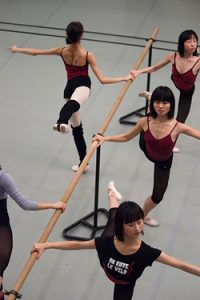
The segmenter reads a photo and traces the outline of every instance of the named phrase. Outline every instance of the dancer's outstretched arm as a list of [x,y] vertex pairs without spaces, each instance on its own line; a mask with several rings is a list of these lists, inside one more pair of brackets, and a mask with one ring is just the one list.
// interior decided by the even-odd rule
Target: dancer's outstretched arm
[[100,69],[97,64],[95,55],[91,52],[89,52],[88,55],[88,61],[92,69],[92,70],[99,81],[103,84],[119,83],[117,82],[132,80],[133,75],[132,77],[131,73],[128,74],[124,76],[118,77],[108,77],[104,75]]
[[68,250],[72,250],[91,249],[95,249],[95,242],[93,238],[92,240],[86,241],[73,241],[55,242],[37,243],[35,243],[33,248],[32,252],[38,252],[38,259],[39,259],[43,252],[47,249],[51,249]]
[[100,146],[104,141],[119,142],[124,142],[128,141],[132,139],[140,133],[143,129],[145,125],[146,123],[147,125],[147,119],[146,117],[142,117],[137,123],[131,130],[125,133],[119,135],[109,136],[104,136],[100,134],[97,134],[93,136],[92,141],[98,141],[98,146]]
[[141,74],[146,73],[151,73],[156,71],[162,68],[168,64],[171,63],[173,63],[174,57],[174,52],[169,54],[166,57],[158,63],[154,65],[137,70],[131,70],[131,74],[135,77],[136,77]]
[[181,270],[192,274],[200,277],[200,267],[187,263],[181,260],[175,258],[166,254],[167,253],[162,252],[160,256],[158,257],[157,261],[163,264],[168,265],[170,266]]
[[62,50],[62,48],[60,47],[47,49],[43,49],[27,48],[20,48],[15,45],[8,48],[12,53],[20,53],[30,55],[36,56],[37,55],[60,55]]
[[200,130],[196,129],[193,128],[184,123],[178,123],[177,128],[178,135],[179,134],[183,134],[182,133],[195,138],[198,139],[200,139]]

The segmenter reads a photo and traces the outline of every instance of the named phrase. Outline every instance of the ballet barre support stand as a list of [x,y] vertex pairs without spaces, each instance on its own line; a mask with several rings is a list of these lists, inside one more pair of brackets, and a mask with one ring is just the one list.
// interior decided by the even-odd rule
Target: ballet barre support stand
[[[74,223],[66,228],[62,231],[62,234],[65,239],[72,240],[77,240],[81,241],[93,239],[98,231],[103,230],[107,224],[103,225],[98,225],[98,216],[104,214],[107,220],[108,216],[108,210],[101,208],[98,207],[99,191],[99,184],[100,164],[100,153],[101,147],[98,147],[96,153],[96,164],[95,185],[94,206],[94,211],[91,212]],[[90,230],[91,233],[89,238],[87,237],[78,236],[70,234],[70,230],[71,231],[81,228],[79,227],[84,227]]]
[[[130,117],[134,116],[139,117],[143,117],[147,114],[148,106],[148,100],[146,100],[145,106],[142,107],[121,117],[120,118],[119,120],[120,124],[134,125],[138,122],[130,120]],[[149,49],[148,62],[148,66],[151,66],[152,58],[152,45]],[[149,72],[147,75],[147,82],[146,91],[149,91],[150,89],[150,79],[151,75]]]

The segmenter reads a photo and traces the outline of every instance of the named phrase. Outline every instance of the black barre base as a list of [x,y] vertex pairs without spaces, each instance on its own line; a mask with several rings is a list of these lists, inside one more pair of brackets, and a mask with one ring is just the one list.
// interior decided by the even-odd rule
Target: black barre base
[[119,120],[120,124],[127,124],[134,125],[138,122],[127,120],[127,118],[133,117],[131,116],[144,117],[146,114],[146,106],[145,106],[143,107],[142,107],[132,112],[121,117],[120,118]]
[[[72,240],[76,240],[83,241],[90,240],[94,238],[97,232],[97,231],[102,230],[104,229],[106,225],[101,225],[99,226],[95,224],[95,219],[97,216],[97,214],[104,214],[108,219],[108,210],[107,210],[103,208],[100,208],[96,211],[92,212],[87,215],[66,228],[62,231],[62,234],[65,239]],[[77,228],[80,226],[84,226],[90,230],[91,232],[90,236],[89,238],[72,235],[69,232],[73,229]],[[90,217],[91,218],[94,217],[94,224],[91,224],[89,221]]]

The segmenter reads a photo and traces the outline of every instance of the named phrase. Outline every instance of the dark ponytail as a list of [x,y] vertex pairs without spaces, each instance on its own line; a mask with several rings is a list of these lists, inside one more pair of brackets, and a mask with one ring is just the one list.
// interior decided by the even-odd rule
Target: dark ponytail
[[82,35],[84,30],[83,26],[79,21],[76,21],[69,23],[66,29],[66,36],[67,34],[66,43],[68,44],[72,44],[77,42],[80,41]]

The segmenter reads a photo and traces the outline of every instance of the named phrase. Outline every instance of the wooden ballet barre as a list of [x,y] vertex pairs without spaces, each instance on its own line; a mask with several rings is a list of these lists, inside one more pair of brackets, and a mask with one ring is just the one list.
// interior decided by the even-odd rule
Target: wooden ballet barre
[[[135,79],[134,77],[133,80],[130,80],[126,81],[117,98],[115,101],[115,102],[101,128],[98,132],[102,134],[104,134],[104,133],[111,121],[116,111],[124,97],[128,89],[131,84]],[[153,32],[151,38],[150,37],[146,45],[136,63],[133,68],[134,69],[136,70],[139,69],[145,57],[153,43],[159,31],[159,28],[156,27]]]
[[[63,201],[66,205],[72,193],[78,182],[86,167],[97,147],[98,142],[94,141],[89,149],[87,154],[81,164],[79,168],[66,191],[60,201]],[[38,252],[33,252],[28,259],[15,284],[11,290],[12,293],[9,294],[7,300],[16,300],[16,295],[20,295],[19,292],[28,275],[37,259]],[[98,132],[103,134],[109,125],[116,111],[123,99],[130,85],[135,79],[126,81],[119,94],[113,106],[107,116],[102,126]],[[38,242],[42,243],[46,242],[62,212],[61,209],[57,209],[53,214],[48,223],[46,227],[40,237]],[[160,29],[156,27],[139,57],[136,63],[133,68],[137,70],[140,66],[153,43]]]

